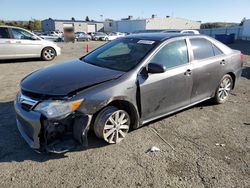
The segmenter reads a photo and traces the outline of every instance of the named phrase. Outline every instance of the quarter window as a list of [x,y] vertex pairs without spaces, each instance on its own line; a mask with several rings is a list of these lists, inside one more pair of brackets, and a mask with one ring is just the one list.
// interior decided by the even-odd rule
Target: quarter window
[[192,46],[194,58],[194,60],[199,60],[209,58],[209,57],[213,57],[214,56],[214,52],[213,47],[211,42],[205,39],[201,38],[197,38],[193,39],[190,39],[190,42]]
[[10,36],[7,28],[1,27],[0,28],[0,38],[4,38],[2,39],[6,38],[4,39],[9,38],[10,38]]
[[150,62],[160,64],[166,67],[166,68],[170,68],[188,63],[189,62],[188,57],[188,52],[185,40],[177,40],[179,41],[174,41],[166,45],[152,58]]
[[214,54],[215,56],[223,54],[221,50],[217,47],[214,45],[213,44],[213,48]]
[[17,39],[31,40],[33,35],[32,34],[20,29],[12,29],[12,33],[14,38]]

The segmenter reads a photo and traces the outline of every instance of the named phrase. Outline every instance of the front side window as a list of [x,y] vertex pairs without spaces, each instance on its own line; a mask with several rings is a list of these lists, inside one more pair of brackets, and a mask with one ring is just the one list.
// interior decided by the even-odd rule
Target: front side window
[[7,28],[1,27],[0,28],[0,39],[6,39],[10,38],[10,36]]
[[101,67],[112,69],[126,72],[130,70],[140,63],[143,58],[155,47],[156,43],[155,41],[147,41],[136,39],[128,39],[125,38],[113,41],[106,44],[94,51],[89,54],[82,59],[84,62],[95,65]]
[[20,29],[12,29],[12,32],[14,39],[18,39],[31,40],[33,35],[30,33]]
[[166,67],[166,68],[170,68],[181,65],[186,64],[189,62],[188,57],[188,53],[187,46],[185,40],[177,40],[179,41],[174,41],[165,45],[160,51],[158,51],[156,55],[152,58],[150,62],[153,63],[160,64]]
[[190,39],[190,42],[192,46],[194,58],[194,60],[200,60],[212,57],[214,56],[214,50],[211,42],[203,38],[193,38],[195,39]]

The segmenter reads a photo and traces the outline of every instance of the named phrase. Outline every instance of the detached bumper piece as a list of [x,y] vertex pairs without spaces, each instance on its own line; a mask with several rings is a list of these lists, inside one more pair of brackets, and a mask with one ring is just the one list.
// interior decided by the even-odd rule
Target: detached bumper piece
[[42,129],[39,136],[40,138],[40,142],[42,143],[41,148],[48,152],[57,153],[64,153],[71,150],[77,149],[81,149],[88,146],[88,142],[87,135],[89,128],[89,123],[91,118],[85,115],[71,115],[66,118],[62,120],[42,120]]

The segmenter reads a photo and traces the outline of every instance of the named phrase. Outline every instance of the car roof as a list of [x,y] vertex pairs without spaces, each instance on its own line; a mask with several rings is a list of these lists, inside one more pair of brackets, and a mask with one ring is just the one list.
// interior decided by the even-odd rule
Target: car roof
[[[167,33],[155,32],[153,33],[145,33],[133,34],[125,36],[125,38],[129,38],[145,40],[162,41],[166,40],[170,38],[186,36],[195,36],[192,34],[174,33]],[[195,35],[198,36],[200,35]]]
[[4,25],[0,25],[0,27],[7,28],[20,29],[28,31],[28,30],[23,28],[14,26]]
[[[20,27],[13,26],[5,25],[0,25],[0,27],[11,28],[20,28]],[[22,29],[23,28],[21,28],[21,29]]]

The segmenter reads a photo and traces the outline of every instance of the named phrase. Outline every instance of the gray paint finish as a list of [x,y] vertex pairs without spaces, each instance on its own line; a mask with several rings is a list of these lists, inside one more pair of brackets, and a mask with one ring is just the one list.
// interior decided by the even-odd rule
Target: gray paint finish
[[[72,76],[72,82],[74,87],[68,88],[65,92],[65,96],[71,89],[74,94],[72,96],[68,96],[67,100],[72,101],[80,99],[85,99],[77,111],[83,114],[90,116],[94,115],[106,106],[110,105],[113,101],[120,101],[130,105],[130,110],[134,115],[136,120],[133,126],[134,129],[145,123],[183,109],[213,97],[222,77],[226,74],[230,74],[236,83],[241,73],[242,63],[239,51],[232,50],[226,46],[209,37],[200,35],[195,36],[178,34],[141,34],[125,36],[126,39],[135,38],[140,39],[155,40],[160,43],[154,48],[148,54],[136,67],[129,71],[122,74],[109,70],[105,71],[105,76],[110,75],[109,79],[102,79],[103,74],[99,72],[100,67],[96,67],[96,73],[92,72],[93,68],[84,65],[85,73]],[[188,51],[189,63],[171,68],[162,73],[153,74],[148,72],[147,67],[153,56],[167,44],[177,40],[186,40]],[[194,59],[192,47],[189,41],[192,38],[202,38],[211,42],[221,50],[224,54],[197,61]],[[28,90],[32,92],[32,88],[36,88],[37,78],[42,79],[41,72],[38,71],[29,76],[22,81],[21,86],[30,85]],[[45,78],[49,78],[51,69],[57,72],[65,72],[65,74],[76,74],[71,68],[68,73],[65,67],[69,64],[61,64],[53,67],[43,69],[42,73],[46,74]],[[49,85],[44,88],[51,87],[52,89],[42,94],[50,96],[50,100],[54,100],[51,96],[53,89],[53,84],[47,83],[43,83]],[[93,77],[98,77],[98,81],[93,84]],[[36,126],[34,122],[29,122],[31,126]],[[81,89],[82,80],[84,83],[84,89]],[[222,59],[226,63],[221,64]],[[60,74],[55,80],[59,80]],[[73,62],[71,66],[76,66]],[[78,70],[79,66],[74,68]],[[61,77],[62,83],[64,78]],[[86,75],[88,71],[90,75]]]

